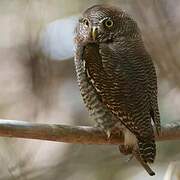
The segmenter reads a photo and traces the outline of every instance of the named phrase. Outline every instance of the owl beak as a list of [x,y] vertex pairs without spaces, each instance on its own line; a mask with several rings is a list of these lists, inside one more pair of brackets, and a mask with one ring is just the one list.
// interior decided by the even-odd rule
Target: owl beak
[[95,41],[98,35],[98,27],[94,26],[93,26],[91,30],[91,34],[93,41]]

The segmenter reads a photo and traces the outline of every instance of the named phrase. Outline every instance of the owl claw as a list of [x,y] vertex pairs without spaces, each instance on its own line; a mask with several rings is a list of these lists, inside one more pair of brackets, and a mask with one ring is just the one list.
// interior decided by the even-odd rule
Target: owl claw
[[111,135],[111,131],[109,130],[106,131],[107,139],[109,139]]
[[122,154],[127,155],[132,154],[132,147],[131,146],[123,145],[119,145],[119,150]]

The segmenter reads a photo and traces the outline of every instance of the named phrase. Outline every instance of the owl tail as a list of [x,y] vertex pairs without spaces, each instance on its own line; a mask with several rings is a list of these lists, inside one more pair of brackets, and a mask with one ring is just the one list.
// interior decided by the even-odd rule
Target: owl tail
[[138,141],[139,151],[140,156],[145,163],[153,163],[156,155],[156,146],[154,138],[152,139],[140,140]]

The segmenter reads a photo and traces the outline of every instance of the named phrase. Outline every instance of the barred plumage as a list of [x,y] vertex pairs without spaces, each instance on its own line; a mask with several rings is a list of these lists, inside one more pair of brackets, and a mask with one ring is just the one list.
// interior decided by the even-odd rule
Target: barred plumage
[[[158,134],[160,130],[160,120],[157,99],[157,81],[155,69],[152,61],[144,46],[137,24],[132,18],[123,11],[113,7],[98,5],[86,10],[76,29],[76,36],[75,41],[77,46],[76,49],[75,62],[78,81],[84,101],[90,112],[100,127],[104,129],[108,135],[108,136],[115,131],[123,131],[125,140],[124,145],[119,147],[121,151],[139,154],[142,163],[151,163],[154,161],[156,153],[156,148],[154,138],[154,132],[151,120],[152,118]],[[149,171],[150,176],[154,174],[153,171]]]

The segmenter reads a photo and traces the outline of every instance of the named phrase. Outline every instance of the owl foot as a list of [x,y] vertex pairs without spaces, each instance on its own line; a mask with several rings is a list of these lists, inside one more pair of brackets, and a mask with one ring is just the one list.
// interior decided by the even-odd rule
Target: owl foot
[[132,147],[125,145],[119,145],[119,150],[122,154],[127,155],[132,154]]
[[133,156],[132,152],[132,148],[126,145],[121,145],[119,146],[119,150],[122,154],[127,155],[131,155],[127,158],[126,162],[127,162],[131,161],[134,156]]
[[106,129],[108,130],[105,130],[105,134],[107,135],[107,140],[109,140],[111,135],[111,133],[110,129]]

